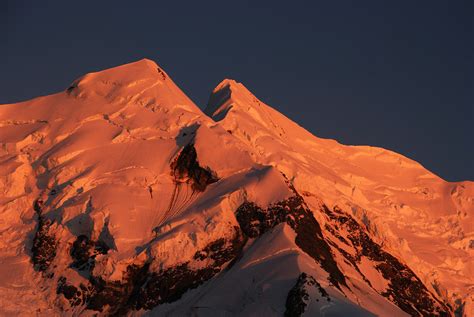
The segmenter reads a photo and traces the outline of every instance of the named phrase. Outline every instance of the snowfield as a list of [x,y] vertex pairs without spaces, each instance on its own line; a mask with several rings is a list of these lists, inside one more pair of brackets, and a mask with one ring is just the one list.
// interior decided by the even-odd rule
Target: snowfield
[[474,316],[474,182],[445,182],[413,160],[385,149],[366,146],[345,146],[333,140],[318,138],[254,96],[242,84],[226,78],[214,90],[204,111],[195,105],[157,64],[146,59],[81,77],[63,92],[19,103],[0,105],[0,315],[87,316],[101,315],[168,316]]

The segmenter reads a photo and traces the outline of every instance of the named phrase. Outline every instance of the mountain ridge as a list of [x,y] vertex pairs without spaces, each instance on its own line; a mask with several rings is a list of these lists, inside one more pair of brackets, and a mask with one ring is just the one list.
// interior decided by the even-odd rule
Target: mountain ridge
[[[0,281],[1,298],[14,293],[38,301],[42,314],[52,310],[66,315],[95,311],[103,314],[148,313],[189,314],[194,306],[206,303],[214,314],[230,310],[235,314],[265,313],[275,315],[290,311],[322,312],[325,308],[342,315],[345,309],[360,309],[360,314],[413,315],[460,313],[468,316],[472,307],[472,257],[474,182],[448,183],[404,156],[380,148],[345,146],[335,141],[318,138],[257,98],[241,84],[227,78],[214,89],[203,113],[155,62],[144,60],[80,77],[64,92],[16,104],[0,105],[2,176],[0,184],[3,244],[0,249],[3,258],[2,271],[14,270],[18,279]],[[235,292],[241,295],[246,286],[255,291],[245,301],[229,296],[216,302],[220,290],[239,281],[243,284]],[[267,273],[278,271],[278,261],[292,263],[282,283]],[[11,304],[3,301],[5,312],[31,309],[19,298]],[[315,301],[284,300],[294,286],[293,294],[312,293]],[[278,241],[272,253],[267,253],[263,241]],[[328,308],[322,305],[318,293],[333,300]],[[252,274],[262,275],[254,288]],[[423,298],[423,304],[411,302],[413,296]],[[308,284],[319,286],[323,291],[312,291]],[[398,267],[402,275],[390,271],[390,267]],[[234,310],[241,304],[247,307],[242,311]],[[406,295],[402,286],[409,282]],[[256,271],[248,276],[248,267]]]

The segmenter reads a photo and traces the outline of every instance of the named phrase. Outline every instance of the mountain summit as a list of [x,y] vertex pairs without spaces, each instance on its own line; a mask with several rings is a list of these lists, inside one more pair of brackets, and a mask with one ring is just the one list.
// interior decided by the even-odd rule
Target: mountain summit
[[7,315],[50,315],[253,316],[349,316],[473,316],[473,292],[474,186],[472,182],[448,183],[405,156],[381,148],[343,145],[333,140],[318,138],[254,96],[244,85],[229,79],[222,81],[213,91],[203,113],[156,63],[147,59],[83,76],[62,92],[20,103],[0,105],[0,214],[0,270],[4,273],[0,281],[0,313]]

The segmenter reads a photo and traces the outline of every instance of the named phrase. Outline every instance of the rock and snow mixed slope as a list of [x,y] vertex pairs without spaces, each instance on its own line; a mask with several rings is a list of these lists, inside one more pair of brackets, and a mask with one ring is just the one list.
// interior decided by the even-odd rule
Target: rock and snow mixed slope
[[0,105],[0,235],[0,297],[2,314],[37,315],[196,315],[200,316],[225,315],[328,315],[383,316],[472,315],[474,290],[473,241],[474,184],[470,182],[447,183],[408,158],[380,148],[341,145],[335,141],[317,138],[275,110],[260,101],[241,84],[227,79],[216,87],[203,113],[153,61],[144,60],[81,77],[62,93],[15,104]]

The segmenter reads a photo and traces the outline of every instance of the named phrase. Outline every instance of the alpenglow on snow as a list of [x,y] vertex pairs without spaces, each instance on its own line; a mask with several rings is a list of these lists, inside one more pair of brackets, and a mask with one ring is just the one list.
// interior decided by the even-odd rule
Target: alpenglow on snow
[[4,315],[75,316],[79,315],[224,316],[473,316],[474,303],[473,236],[474,182],[448,183],[405,156],[380,148],[343,145],[333,140],[318,138],[257,98],[240,83],[226,79],[215,88],[204,111],[195,105],[157,64],[147,59],[82,76],[63,92],[19,103],[0,105],[0,214],[0,271],[0,313]]

